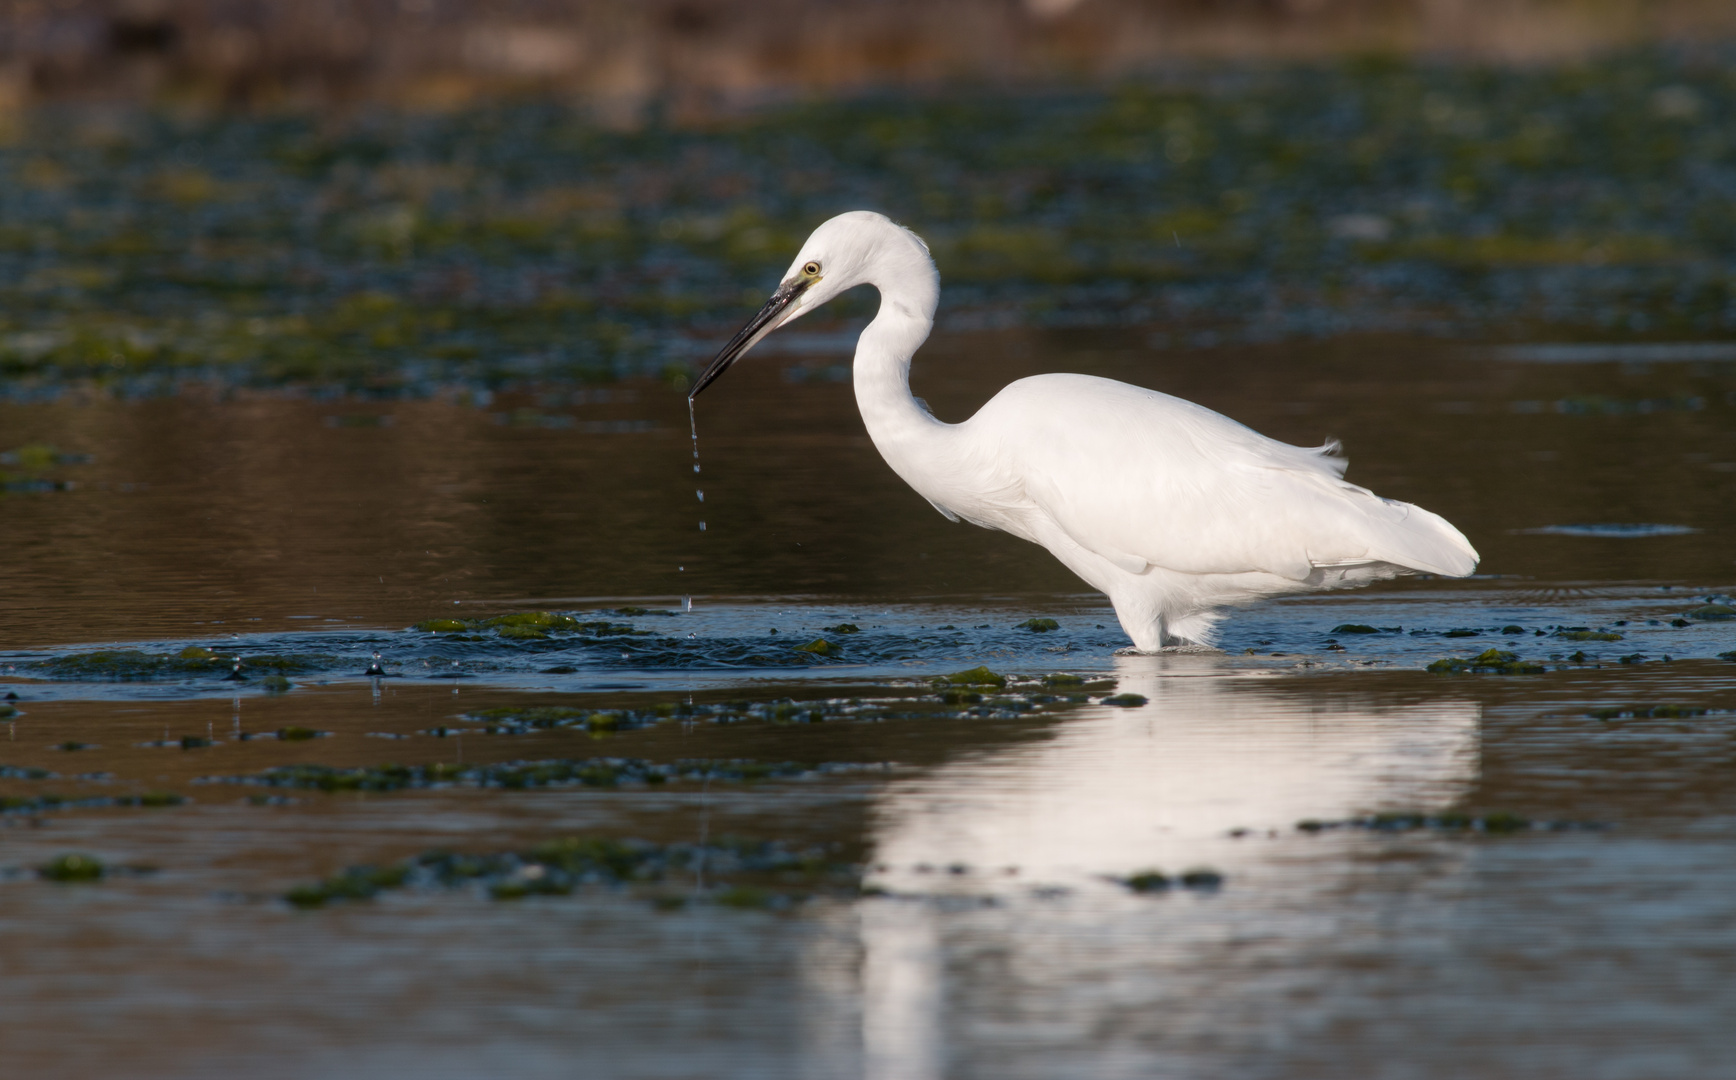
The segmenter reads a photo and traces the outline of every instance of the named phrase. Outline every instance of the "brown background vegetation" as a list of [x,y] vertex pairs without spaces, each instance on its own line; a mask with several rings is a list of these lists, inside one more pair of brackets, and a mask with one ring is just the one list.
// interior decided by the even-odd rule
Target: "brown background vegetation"
[[436,108],[499,95],[549,95],[587,103],[605,115],[631,120],[648,100],[663,100],[690,114],[791,95],[978,80],[1010,82],[1101,78],[1199,59],[1303,58],[1366,52],[1520,62],[1568,58],[1633,43],[1695,43],[1736,34],[1736,5],[1722,0],[579,0],[12,0],[0,5],[0,100],[14,104],[68,97],[265,105],[315,105],[362,99]]

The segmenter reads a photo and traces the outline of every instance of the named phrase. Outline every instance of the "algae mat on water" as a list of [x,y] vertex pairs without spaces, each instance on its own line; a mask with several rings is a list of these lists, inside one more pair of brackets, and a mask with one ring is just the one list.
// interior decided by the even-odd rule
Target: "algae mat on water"
[[762,292],[814,224],[848,204],[885,209],[929,238],[947,284],[945,319],[1049,324],[1181,322],[1183,330],[1262,340],[1360,329],[1483,332],[1545,323],[1583,334],[1720,336],[1736,328],[1731,302],[1732,214],[1727,196],[1736,159],[1727,123],[1736,95],[1720,64],[1643,51],[1555,68],[1497,69],[1394,63],[1245,67],[1210,76],[1089,91],[895,96],[771,109],[702,128],[609,132],[555,105],[504,106],[439,115],[365,112],[346,120],[46,108],[27,114],[0,156],[8,193],[0,202],[0,372],[25,384],[87,377],[132,394],[171,388],[178,377],[346,382],[373,392],[424,392],[445,381],[476,387],[534,372],[608,379],[628,373],[679,373]]

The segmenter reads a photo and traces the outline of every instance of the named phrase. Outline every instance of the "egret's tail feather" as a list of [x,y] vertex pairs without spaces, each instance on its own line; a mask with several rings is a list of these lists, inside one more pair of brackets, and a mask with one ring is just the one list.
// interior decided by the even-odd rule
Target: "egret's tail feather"
[[1415,505],[1383,500],[1388,505],[1403,510],[1403,516],[1390,523],[1371,539],[1369,558],[1417,571],[1452,577],[1462,577],[1473,573],[1481,557],[1461,532],[1442,517]]

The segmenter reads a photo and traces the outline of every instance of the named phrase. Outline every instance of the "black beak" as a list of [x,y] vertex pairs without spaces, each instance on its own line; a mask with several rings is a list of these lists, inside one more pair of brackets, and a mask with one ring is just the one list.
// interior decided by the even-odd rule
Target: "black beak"
[[756,315],[729,341],[699,377],[688,396],[691,401],[777,325],[783,312],[809,287],[811,281],[797,278],[783,283]]

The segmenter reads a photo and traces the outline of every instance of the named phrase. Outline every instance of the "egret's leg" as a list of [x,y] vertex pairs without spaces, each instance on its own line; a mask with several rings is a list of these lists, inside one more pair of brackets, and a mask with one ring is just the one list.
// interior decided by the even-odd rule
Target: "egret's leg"
[[1124,631],[1133,642],[1133,652],[1138,653],[1156,653],[1168,642],[1163,619],[1160,614],[1143,609],[1144,605],[1128,602],[1121,598],[1112,597],[1118,619]]

